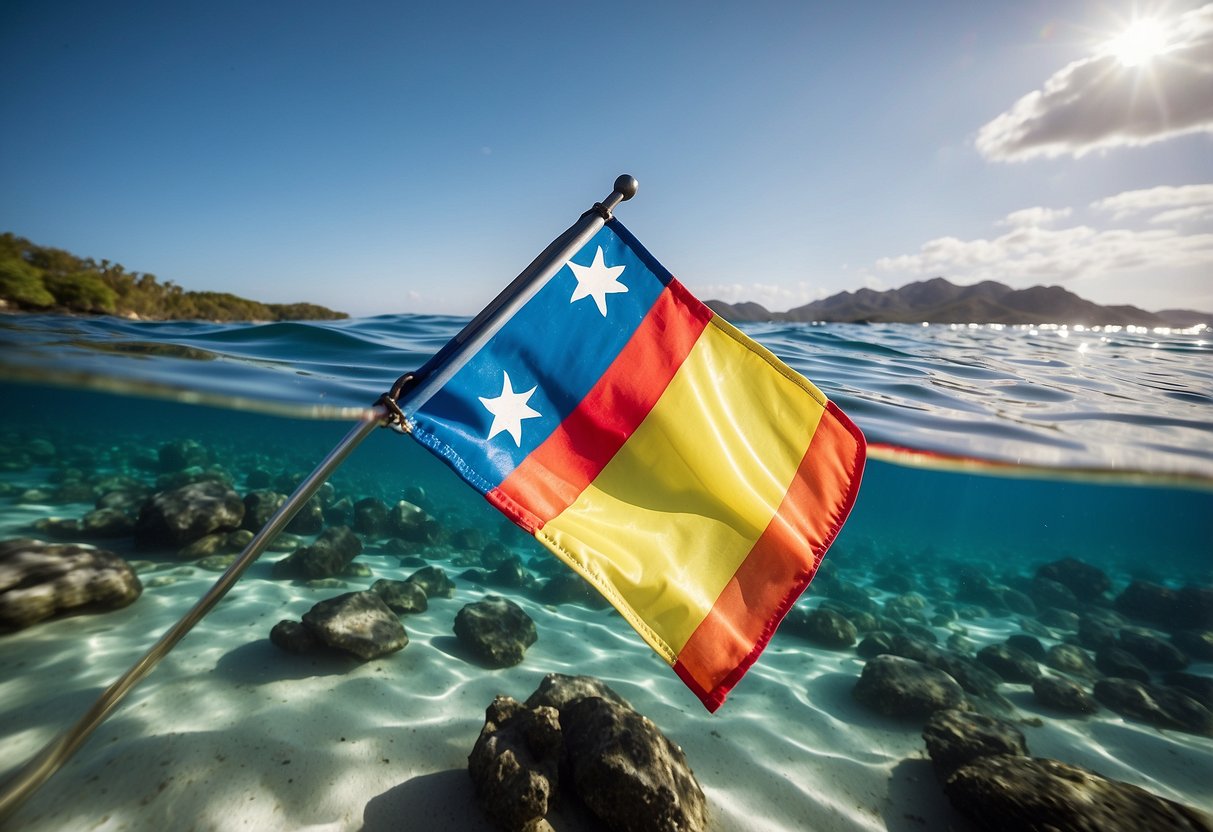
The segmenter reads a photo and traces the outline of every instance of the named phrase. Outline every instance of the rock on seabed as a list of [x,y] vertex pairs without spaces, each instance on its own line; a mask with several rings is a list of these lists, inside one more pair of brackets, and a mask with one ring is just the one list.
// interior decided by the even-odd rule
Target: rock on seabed
[[598,697],[588,697],[570,704],[561,713],[561,724],[565,734],[565,747],[574,784],[578,794],[594,814],[604,821],[610,829],[628,832],[682,832],[707,828],[706,800],[688,765],[683,751],[668,740],[650,720],[631,709]]
[[370,591],[378,594],[393,611],[399,614],[414,614],[424,612],[428,609],[428,599],[425,591],[422,586],[415,582],[386,579],[378,579],[370,586]]
[[1064,712],[1078,714],[1092,714],[1099,710],[1098,703],[1086,689],[1072,680],[1059,676],[1042,676],[1033,681],[1033,691],[1036,701],[1048,707]]
[[562,793],[573,792],[608,830],[623,832],[700,832],[708,828],[708,812],[705,797],[681,749],[602,681],[592,677],[549,674],[524,705],[501,695],[487,708],[485,725],[469,759],[469,769],[481,807],[506,832],[521,832],[549,828],[544,816]]
[[457,613],[454,624],[454,631],[460,642],[486,664],[491,667],[507,667],[520,664],[527,648],[537,640],[537,632],[533,620],[514,601],[491,595],[478,602],[468,604]]
[[958,707],[965,703],[964,690],[950,675],[918,661],[882,653],[867,662],[853,691],[854,698],[868,707],[889,716],[904,716],[927,715],[935,711]]
[[205,480],[158,493],[143,505],[134,529],[136,544],[142,547],[164,547],[178,548],[218,531],[231,531],[240,527],[245,511],[244,503],[236,492],[217,481]]
[[1094,696],[1100,703],[1124,717],[1157,726],[1213,738],[1213,713],[1194,699],[1177,689],[1157,686],[1133,679],[1117,678],[1107,678],[1094,683]]
[[482,809],[502,829],[512,832],[535,829],[557,800],[563,745],[559,713],[555,708],[544,706],[530,708],[507,696],[497,696],[486,711],[485,724],[469,758],[469,771]]
[[104,610],[126,607],[142,593],[142,583],[126,561],[114,553],[82,545],[50,544],[42,541],[22,538],[0,542],[0,629],[21,629],[60,613],[89,609]]
[[1016,726],[1008,721],[976,713],[949,709],[935,712],[929,719],[923,731],[923,738],[937,774],[942,782],[957,769],[981,757],[997,755],[1026,755],[1028,751],[1024,736]]
[[959,769],[946,780],[944,789],[953,806],[981,829],[996,832],[1159,832],[1166,830],[1213,832],[1213,821],[1196,810],[1154,795],[1136,786],[1105,778],[1089,770],[1054,760],[1021,756],[1000,755],[981,758]]
[[442,567],[430,565],[413,572],[406,580],[421,587],[428,598],[449,598],[453,596],[455,587],[453,582]]
[[834,649],[846,648],[855,644],[858,636],[857,627],[841,613],[833,609],[821,608],[810,610],[797,606],[792,609],[782,625],[788,633],[799,636],[817,645]]
[[310,579],[330,577],[341,575],[362,551],[362,543],[350,528],[343,526],[335,526],[324,530],[312,545],[299,548],[289,556],[274,564],[273,573],[276,578],[293,578]]
[[371,660],[402,649],[408,644],[408,637],[398,618],[387,606],[377,593],[366,591],[348,593],[317,603],[302,619],[303,626],[318,640],[330,646],[352,654],[364,660]]

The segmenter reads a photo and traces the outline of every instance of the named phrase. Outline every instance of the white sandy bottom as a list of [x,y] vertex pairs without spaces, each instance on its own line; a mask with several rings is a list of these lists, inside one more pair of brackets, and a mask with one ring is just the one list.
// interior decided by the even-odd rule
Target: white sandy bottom
[[[453,599],[432,599],[428,612],[403,618],[411,642],[402,652],[364,664],[331,655],[300,657],[281,652],[268,641],[269,628],[281,618],[299,618],[314,603],[344,590],[312,590],[271,580],[268,563],[259,563],[125,702],[68,764],[9,821],[9,829],[36,830],[473,830],[494,828],[478,811],[465,765],[489,704],[498,693],[525,700],[548,672],[595,675],[607,682],[681,746],[707,795],[715,828],[723,830],[967,829],[937,785],[920,734],[923,720],[889,720],[854,703],[850,694],[863,664],[852,650],[828,651],[780,634],[718,713],[711,716],[612,610],[540,606],[521,594],[508,594],[535,619],[540,639],[514,669],[488,670],[466,660],[451,630],[456,611],[485,592],[460,579]],[[122,611],[46,622],[0,640],[0,764],[4,778],[72,722],[204,592],[216,575],[196,569],[171,586],[147,588],[137,603]],[[1038,708],[1027,685],[1007,685],[1002,689],[1027,717],[1043,717],[1041,727],[1022,725],[1031,753],[1077,764],[1190,805],[1208,807],[1213,776],[1213,741],[1127,722],[1105,710],[1090,719],[1066,719]],[[970,629],[979,644],[1015,631],[1010,620],[990,619]],[[405,578],[394,557],[361,556],[378,577]],[[587,828],[583,817],[573,810],[552,819],[557,830]],[[350,590],[368,587],[373,579],[349,580]]]

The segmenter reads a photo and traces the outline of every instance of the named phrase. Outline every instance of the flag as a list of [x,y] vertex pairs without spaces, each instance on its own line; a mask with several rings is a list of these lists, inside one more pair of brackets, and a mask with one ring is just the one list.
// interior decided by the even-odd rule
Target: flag
[[613,217],[514,308],[502,311],[490,335],[473,348],[443,351],[418,374],[428,380],[400,402],[406,430],[600,592],[713,712],[765,647],[776,628],[810,581],[854,504],[865,459],[865,439],[858,428],[812,384],[697,300]]

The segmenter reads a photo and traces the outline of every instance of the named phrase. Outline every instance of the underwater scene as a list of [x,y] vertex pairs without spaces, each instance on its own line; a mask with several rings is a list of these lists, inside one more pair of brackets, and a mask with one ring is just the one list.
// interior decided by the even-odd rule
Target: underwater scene
[[[13,807],[0,828],[27,830],[672,830],[1213,829],[1213,333],[1052,327],[758,324],[741,328],[811,380],[866,433],[870,457],[852,514],[811,584],[724,705],[713,715],[603,598],[409,436],[375,428],[228,593],[149,673],[44,784]],[[400,374],[420,366],[467,322],[460,318],[400,315],[322,323],[216,324],[0,315],[0,792],[195,605],[287,498]]]

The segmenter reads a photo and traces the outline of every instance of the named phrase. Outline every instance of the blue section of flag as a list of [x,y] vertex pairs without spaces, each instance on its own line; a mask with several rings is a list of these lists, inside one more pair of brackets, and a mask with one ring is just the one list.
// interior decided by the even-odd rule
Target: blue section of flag
[[[625,266],[616,278],[628,291],[605,294],[606,316],[602,315],[593,296],[571,300],[579,284],[572,270],[565,264],[451,379],[413,414],[416,439],[438,450],[429,439],[437,434],[457,458],[450,460],[467,480],[484,493],[495,487],[558,427],[613,362],[650,309],[670,277],[616,221],[609,222],[570,260],[575,264],[591,266],[601,246],[606,267]],[[535,389],[525,404],[542,415],[522,420],[520,446],[507,430],[488,439],[494,416],[480,398],[496,399],[503,393],[503,372],[508,374],[511,388],[518,394]]]

